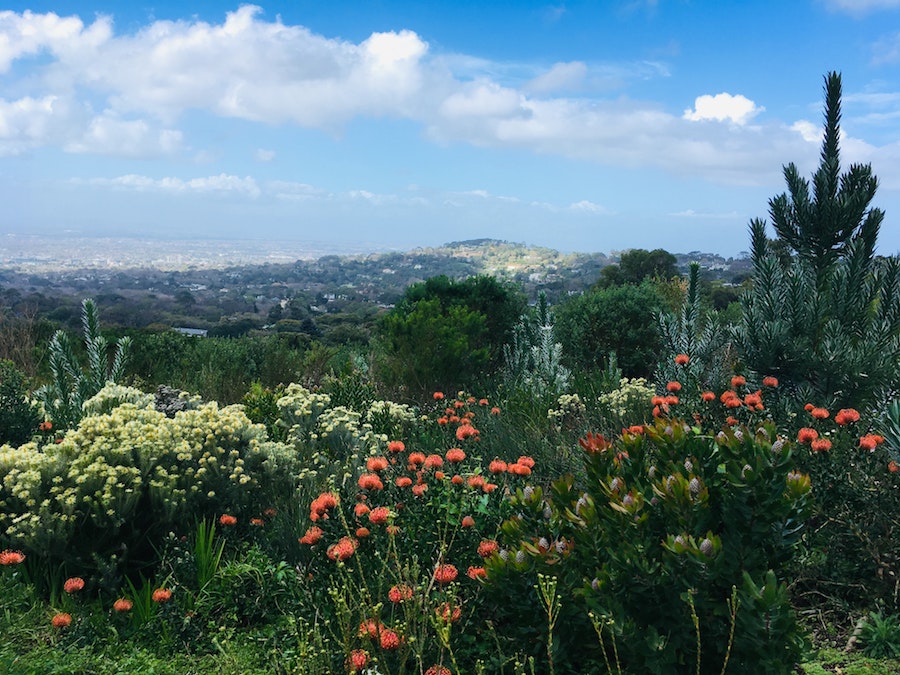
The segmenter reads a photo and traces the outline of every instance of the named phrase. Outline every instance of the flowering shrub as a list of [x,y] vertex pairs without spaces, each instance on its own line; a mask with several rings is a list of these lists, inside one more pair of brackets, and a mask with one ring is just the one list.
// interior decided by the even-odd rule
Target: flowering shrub
[[531,601],[507,607],[507,619],[528,626],[549,607],[533,590],[535,572],[556,577],[564,599],[559,609],[568,630],[557,638],[556,651],[567,656],[568,666],[581,672],[597,672],[617,661],[627,672],[671,672],[697,668],[717,672],[727,663],[737,672],[786,672],[795,664],[801,644],[782,578],[808,508],[810,477],[795,471],[791,442],[778,436],[772,424],[727,427],[717,434],[661,414],[654,424],[632,428],[610,439],[591,434],[581,441],[587,478],[585,490],[575,485],[571,477],[557,480],[547,494],[536,488],[517,489],[512,506],[517,515],[503,523],[500,547],[486,562],[490,586],[498,596],[514,592]]
[[[290,492],[296,462],[289,448],[266,441],[263,426],[252,424],[238,407],[219,408],[214,402],[167,417],[153,408],[153,397],[112,385],[84,405],[87,415],[58,443],[39,447],[34,443],[0,448],[0,546],[10,546],[48,559],[65,561],[74,571],[94,568],[97,559],[128,565],[129,557],[145,555],[154,538],[195,518],[227,512],[257,515],[275,494]],[[110,401],[133,400],[111,408]]]
[[647,412],[650,401],[654,394],[654,390],[649,386],[645,378],[622,378],[619,383],[619,387],[610,392],[601,394],[598,401],[602,407],[606,409],[616,429],[626,428],[638,424],[642,424],[648,420]]

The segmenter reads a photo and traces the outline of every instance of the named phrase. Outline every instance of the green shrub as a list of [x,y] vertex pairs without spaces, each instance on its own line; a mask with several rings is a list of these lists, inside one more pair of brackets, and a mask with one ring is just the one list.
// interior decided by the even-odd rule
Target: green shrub
[[5,444],[20,445],[31,439],[38,431],[38,426],[42,420],[39,405],[28,400],[24,375],[10,360],[0,360],[0,445]]

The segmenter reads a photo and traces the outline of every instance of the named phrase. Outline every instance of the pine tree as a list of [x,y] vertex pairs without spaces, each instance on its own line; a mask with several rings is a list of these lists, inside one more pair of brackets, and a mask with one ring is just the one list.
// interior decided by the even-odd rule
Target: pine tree
[[[794,163],[783,168],[789,191],[769,200],[770,216],[778,239],[771,243],[766,236],[766,220],[756,219],[750,222],[751,254],[754,267],[753,289],[743,296],[743,319],[734,336],[745,364],[760,375],[775,375],[798,402],[811,401],[821,404],[863,409],[879,405],[900,390],[900,258],[876,258],[875,247],[884,212],[871,206],[878,184],[870,165],[853,164],[843,175],[840,170],[841,75],[833,72],[825,77],[825,127],[819,166],[810,183],[801,177]],[[787,261],[777,255],[778,248],[787,248],[791,255]]]

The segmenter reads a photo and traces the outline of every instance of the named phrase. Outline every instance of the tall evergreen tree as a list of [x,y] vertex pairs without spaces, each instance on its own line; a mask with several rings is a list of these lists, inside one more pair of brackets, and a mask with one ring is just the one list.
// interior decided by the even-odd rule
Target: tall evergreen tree
[[[870,165],[854,164],[843,174],[840,170],[841,75],[832,71],[825,78],[824,134],[819,166],[810,183],[801,177],[793,162],[783,169],[789,191],[769,200],[770,217],[778,239],[773,243],[766,238],[766,221],[757,218],[750,223],[752,260],[754,267],[753,287],[743,298],[744,317],[734,336],[746,366],[762,375],[775,375],[799,400],[814,400],[823,404],[864,408],[898,392],[900,382],[900,258],[876,258],[875,247],[884,212],[871,206],[878,184]],[[790,258],[778,257],[777,250],[787,248]]]

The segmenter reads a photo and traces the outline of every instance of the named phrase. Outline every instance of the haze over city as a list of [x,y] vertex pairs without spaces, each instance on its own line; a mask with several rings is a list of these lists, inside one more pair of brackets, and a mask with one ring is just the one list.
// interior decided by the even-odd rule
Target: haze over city
[[309,241],[329,250],[402,249],[486,237],[574,251],[610,251],[634,248],[711,251],[730,256],[748,248],[747,223],[753,217],[767,217],[767,199],[785,190],[781,166],[792,161],[809,178],[820,150],[824,74],[835,69],[844,75],[842,160],[870,163],[881,184],[873,204],[887,211],[878,252],[900,253],[900,0],[818,0],[740,2],[669,0],[552,3],[275,1],[251,5],[215,2],[10,2],[0,14],[0,235]]

